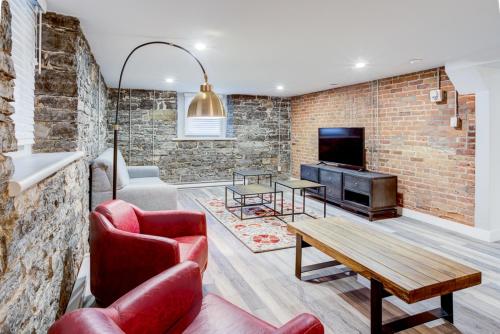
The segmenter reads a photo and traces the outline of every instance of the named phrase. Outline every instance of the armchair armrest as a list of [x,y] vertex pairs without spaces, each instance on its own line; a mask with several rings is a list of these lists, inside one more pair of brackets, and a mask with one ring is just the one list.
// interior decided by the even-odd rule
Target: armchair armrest
[[277,334],[324,334],[324,328],[321,322],[317,318],[310,314],[301,314],[288,322],[283,326],[277,329],[274,333]]
[[148,280],[116,301],[107,309],[120,327],[129,333],[165,333],[175,324],[179,324],[179,321],[186,321],[186,317],[191,321],[199,311],[203,299],[201,274],[197,263],[186,261],[167,270]]
[[125,334],[125,332],[110,318],[100,309],[92,308],[83,308],[64,315],[61,319],[54,323],[48,330],[48,334],[75,334],[79,333],[92,334]]
[[205,213],[201,212],[177,210],[163,211],[143,211],[136,207],[134,209],[139,221],[141,233],[159,236],[172,237],[170,238],[192,235],[207,235],[206,220]]
[[154,177],[159,177],[159,168],[156,166],[129,166],[127,167],[130,178],[135,178]]
[[[99,213],[92,212],[90,226],[91,280],[92,293],[97,296],[111,296],[106,301],[101,297],[99,301],[105,304],[112,302],[122,295],[150,278],[180,262],[180,256],[178,242],[171,239],[123,231],[116,229]],[[93,291],[100,288],[106,291]]]

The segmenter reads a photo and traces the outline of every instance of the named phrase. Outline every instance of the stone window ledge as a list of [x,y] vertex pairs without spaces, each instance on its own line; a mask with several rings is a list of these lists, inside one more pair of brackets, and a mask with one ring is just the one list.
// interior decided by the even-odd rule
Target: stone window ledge
[[238,139],[234,137],[227,138],[223,138],[203,137],[178,137],[171,140],[176,141],[235,141]]
[[32,154],[27,156],[11,157],[15,168],[14,174],[9,182],[8,186],[9,196],[14,197],[19,195],[27,189],[40,182],[51,175],[62,169],[73,162],[84,157],[84,153],[79,151],[75,152],[41,153]]

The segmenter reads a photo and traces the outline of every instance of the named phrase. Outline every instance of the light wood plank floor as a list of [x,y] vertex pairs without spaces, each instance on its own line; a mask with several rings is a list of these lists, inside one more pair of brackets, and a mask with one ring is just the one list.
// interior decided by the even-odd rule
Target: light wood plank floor
[[[204,279],[204,289],[222,296],[235,304],[275,325],[281,325],[297,314],[303,312],[309,312],[318,316],[325,326],[327,333],[369,333],[369,291],[366,287],[366,282],[359,281],[355,276],[321,283],[301,282],[294,277],[294,249],[288,249],[255,254],[248,249],[221,224],[207,212],[209,244],[209,263]],[[500,333],[500,243],[488,243],[466,238],[460,235],[404,217],[371,222],[329,205],[327,214],[343,216],[368,224],[373,224],[381,229],[440,254],[481,270],[483,274],[483,284],[454,294],[455,324],[451,325],[440,320],[404,332],[407,333]],[[206,187],[179,189],[179,201],[182,208],[193,210],[204,210],[195,199],[223,198],[223,187]],[[384,303],[384,319],[388,320],[406,314],[416,313],[440,306],[437,299],[411,305],[407,305],[394,297],[389,297]],[[306,248],[304,252],[304,265],[311,263],[328,260],[327,256],[312,248]],[[308,206],[321,209],[321,203],[308,199]],[[336,269],[326,269],[315,274],[320,275],[335,273]]]

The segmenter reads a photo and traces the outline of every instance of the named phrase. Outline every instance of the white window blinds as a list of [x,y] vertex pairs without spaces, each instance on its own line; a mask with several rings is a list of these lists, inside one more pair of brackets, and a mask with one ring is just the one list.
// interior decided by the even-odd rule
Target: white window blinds
[[12,16],[12,56],[16,75],[14,91],[14,102],[15,112],[12,116],[15,126],[15,134],[19,146],[34,144],[34,95],[37,33],[37,2],[30,0],[10,0],[10,4]]
[[[189,137],[212,137],[221,138],[225,137],[225,126],[226,118],[187,118],[187,112],[190,104],[196,94],[192,93],[184,93],[184,136]],[[220,98],[224,101],[224,97]]]

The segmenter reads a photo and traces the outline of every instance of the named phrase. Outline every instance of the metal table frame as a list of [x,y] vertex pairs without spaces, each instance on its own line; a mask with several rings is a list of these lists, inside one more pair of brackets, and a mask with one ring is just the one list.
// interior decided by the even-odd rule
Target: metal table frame
[[[280,216],[292,216],[292,222],[294,222],[295,215],[304,214],[312,218],[317,218],[310,214],[305,211],[306,209],[306,189],[312,189],[316,188],[320,189],[323,188],[323,210],[324,218],[326,218],[326,206],[327,202],[326,197],[326,186],[319,184],[317,186],[303,187],[292,187],[288,185],[284,184],[279,181],[275,181],[274,186],[275,193],[277,190],[277,185],[288,188],[292,190],[292,213],[287,214],[283,213],[283,207]],[[295,190],[300,190],[301,195],[303,198],[302,202],[303,207],[302,212],[295,212]],[[279,217],[281,220],[284,220]]]
[[257,184],[260,184],[260,181],[261,177],[265,178],[269,178],[269,186],[272,187],[272,180],[273,176],[271,172],[254,170],[242,170],[238,171],[233,171],[233,175],[232,184],[235,185],[236,178],[236,174],[243,177],[243,185],[246,185],[246,178],[249,177],[257,177]]
[[[283,191],[279,191],[273,190],[270,186],[269,190],[271,191],[255,194],[246,194],[244,195],[239,193],[230,187],[226,186],[225,189],[225,208],[231,213],[241,220],[245,220],[261,218],[270,217],[275,217],[280,218],[277,216],[283,213]],[[243,209],[247,207],[251,207],[254,206],[263,206],[274,211],[272,215],[259,216],[255,216],[244,218],[243,215]],[[240,205],[229,206],[227,200],[228,202],[228,189],[233,193],[232,195],[233,199]],[[281,194],[281,211],[276,211],[277,194]],[[255,203],[247,203],[246,200],[250,198],[260,198],[262,201]],[[230,209],[240,209],[240,214],[238,215]],[[264,199],[264,195],[270,195],[271,199],[269,201]],[[268,206],[267,204],[273,204],[273,207]],[[239,195],[239,197],[235,197],[235,193]]]

